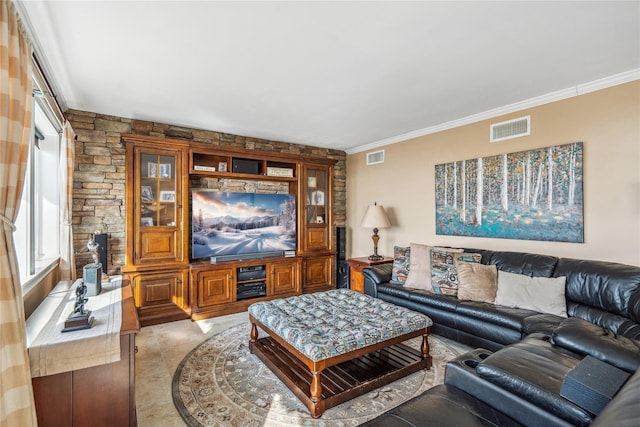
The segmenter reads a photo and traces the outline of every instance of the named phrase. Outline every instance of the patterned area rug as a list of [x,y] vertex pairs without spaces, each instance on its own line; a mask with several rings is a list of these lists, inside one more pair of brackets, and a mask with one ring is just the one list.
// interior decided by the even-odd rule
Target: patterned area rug
[[[179,365],[174,375],[172,389],[174,404],[187,425],[194,427],[206,427],[311,426],[356,426],[394,407],[433,386],[444,382],[444,364],[462,351],[433,336],[429,338],[433,366],[430,370],[418,372],[326,411],[320,419],[312,419],[306,407],[298,399],[248,348],[250,326],[247,322],[207,339],[190,352]],[[418,349],[422,338],[410,340],[410,345]]]

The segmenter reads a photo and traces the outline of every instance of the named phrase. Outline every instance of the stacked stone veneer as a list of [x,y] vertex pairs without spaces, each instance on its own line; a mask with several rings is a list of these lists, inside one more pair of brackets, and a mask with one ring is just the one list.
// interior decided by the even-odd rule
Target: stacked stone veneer
[[[76,134],[73,203],[73,214],[72,218],[75,250],[82,251],[91,235],[96,231],[108,234],[108,274],[120,274],[125,258],[125,170],[126,166],[125,147],[120,135],[128,133],[206,143],[223,147],[232,147],[262,151],[313,155],[337,160],[334,171],[334,225],[344,225],[346,220],[346,153],[341,151],[235,135],[205,130],[194,129],[75,110],[68,110],[65,114]],[[198,187],[267,192],[283,192],[281,184],[264,181],[245,181],[192,177],[189,184],[193,189]],[[88,253],[76,256],[77,275],[82,276],[82,267],[92,261]]]

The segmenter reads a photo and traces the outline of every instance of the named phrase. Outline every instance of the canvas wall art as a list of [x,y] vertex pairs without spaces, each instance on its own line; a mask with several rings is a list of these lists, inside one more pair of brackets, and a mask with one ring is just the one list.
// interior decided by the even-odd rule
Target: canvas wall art
[[583,198],[583,142],[577,142],[537,149],[436,165],[435,169],[436,201],[436,234],[449,235],[584,243]]

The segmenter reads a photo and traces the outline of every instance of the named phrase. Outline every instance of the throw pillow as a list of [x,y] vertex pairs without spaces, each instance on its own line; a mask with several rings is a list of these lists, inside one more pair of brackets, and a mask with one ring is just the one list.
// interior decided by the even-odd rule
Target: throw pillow
[[392,270],[392,277],[390,283],[404,285],[407,279],[410,269],[410,247],[394,246],[394,258]]
[[422,244],[410,243],[410,254],[409,273],[404,286],[412,288],[426,290],[430,292],[432,291],[431,280],[431,260],[430,249],[441,249],[460,253],[464,251],[461,249],[451,249],[435,247]]
[[454,252],[437,248],[430,251],[431,257],[431,282],[433,293],[447,295],[457,295],[458,291],[458,282],[456,265],[457,261],[480,262],[481,255],[477,254]]
[[552,314],[563,317],[567,317],[565,293],[566,277],[551,278],[533,277],[501,271],[498,271],[498,287],[496,295],[495,304],[509,307],[513,307],[532,310],[542,313]]
[[456,266],[458,279],[458,299],[476,301],[481,302],[494,303],[496,298],[498,273],[496,265],[485,265],[473,262],[458,262]]

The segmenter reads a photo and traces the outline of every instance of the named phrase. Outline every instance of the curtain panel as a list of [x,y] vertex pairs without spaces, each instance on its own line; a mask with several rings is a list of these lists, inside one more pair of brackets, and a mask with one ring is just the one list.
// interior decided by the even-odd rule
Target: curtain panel
[[26,345],[25,318],[18,267],[13,238],[14,226],[23,188],[32,124],[32,47],[12,1],[1,0],[0,7],[0,284],[0,426],[37,426],[29,362]]
[[60,268],[61,280],[68,280],[75,281],[76,275],[75,259],[73,241],[72,218],[73,186],[73,176],[75,152],[75,134],[68,120],[63,127],[61,142],[61,150],[59,171],[60,175],[61,199],[61,213],[60,217],[62,221],[61,229],[60,244],[61,255],[60,262]]

